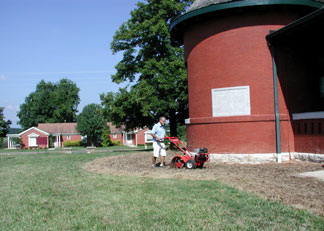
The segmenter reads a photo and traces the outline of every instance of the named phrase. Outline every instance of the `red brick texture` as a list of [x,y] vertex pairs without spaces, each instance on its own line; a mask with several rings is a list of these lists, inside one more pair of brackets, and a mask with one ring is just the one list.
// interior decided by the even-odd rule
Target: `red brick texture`
[[[188,69],[189,111],[190,123],[187,127],[188,149],[207,147],[212,153],[276,153],[276,144],[274,106],[273,73],[271,54],[266,41],[265,36],[269,34],[269,30],[276,30],[298,18],[298,12],[290,11],[270,11],[254,12],[249,11],[239,14],[215,17],[207,21],[191,25],[185,31],[184,35],[185,57]],[[251,116],[212,117],[212,103],[211,90],[217,88],[234,87],[239,86],[250,86],[250,94]],[[294,150],[294,141],[290,118],[281,86],[279,84],[279,110],[281,118],[281,145],[282,152],[289,152]]]
[[[22,144],[22,148],[30,148],[29,146],[28,135],[32,134],[33,133],[39,135],[39,137],[43,137],[45,138],[48,136],[41,132],[40,132],[35,129],[31,129],[31,130],[21,135],[20,137]],[[33,148],[46,148],[47,146],[47,144],[41,144],[36,147],[30,147]]]
[[308,120],[298,120],[293,122],[294,131],[295,135],[295,150],[296,152],[307,153],[314,153],[318,154],[323,153],[324,147],[324,119],[318,119],[310,120],[312,119]]

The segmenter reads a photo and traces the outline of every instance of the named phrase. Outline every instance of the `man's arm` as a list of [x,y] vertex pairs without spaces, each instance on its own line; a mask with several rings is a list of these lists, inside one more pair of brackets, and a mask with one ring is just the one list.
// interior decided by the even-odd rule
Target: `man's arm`
[[149,134],[157,140],[160,141],[160,138],[153,133]]
[[151,136],[153,137],[158,141],[160,141],[160,138],[155,134],[157,130],[157,126],[155,124],[152,129]]

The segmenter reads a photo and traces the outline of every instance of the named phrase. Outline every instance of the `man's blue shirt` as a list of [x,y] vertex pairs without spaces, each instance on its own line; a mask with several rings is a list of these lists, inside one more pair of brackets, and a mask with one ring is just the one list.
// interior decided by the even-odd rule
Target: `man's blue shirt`
[[[152,131],[153,134],[162,139],[164,138],[166,133],[165,128],[165,126],[162,126],[160,122],[159,122],[153,126]],[[155,137],[152,138],[154,139],[152,140],[157,141]]]

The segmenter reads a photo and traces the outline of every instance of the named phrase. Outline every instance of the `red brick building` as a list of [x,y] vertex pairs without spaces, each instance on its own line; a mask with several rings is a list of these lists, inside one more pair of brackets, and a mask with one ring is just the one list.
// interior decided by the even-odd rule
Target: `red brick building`
[[185,61],[188,71],[189,111],[189,117],[186,121],[188,146],[190,150],[205,146],[213,153],[231,153],[235,154],[248,153],[252,154],[267,153],[291,153],[295,152],[324,153],[324,67],[323,36],[319,30],[324,27],[323,12],[323,1],[304,0],[300,1],[288,0],[266,0],[262,1],[246,0],[237,1],[219,0],[196,0],[186,13],[175,20],[171,26],[171,33],[173,37],[183,42],[185,51]]
[[136,129],[132,131],[126,131],[124,126],[117,127],[111,124],[113,123],[110,122],[106,124],[110,127],[110,132],[109,136],[111,140],[115,142],[118,141],[123,145],[133,146],[144,145],[149,142],[145,139],[146,134],[144,133],[149,130],[148,128],[140,129]]
[[35,127],[32,127],[18,134],[18,137],[20,137],[22,148],[48,148],[49,140],[48,141],[49,137],[50,134],[42,130]]

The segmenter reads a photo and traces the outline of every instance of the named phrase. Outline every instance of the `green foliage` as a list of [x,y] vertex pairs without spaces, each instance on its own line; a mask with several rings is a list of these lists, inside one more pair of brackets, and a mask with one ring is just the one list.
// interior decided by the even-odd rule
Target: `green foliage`
[[83,136],[87,136],[88,141],[90,141],[92,146],[97,145],[97,140],[102,134],[103,127],[105,126],[104,118],[102,114],[102,110],[100,106],[101,105],[93,104],[89,104],[84,107],[82,111],[77,117],[77,126],[76,128]]
[[6,121],[4,117],[4,112],[3,114],[4,107],[0,107],[0,137],[5,137],[7,134],[10,128],[10,126],[12,122],[9,120]]
[[112,142],[109,136],[110,132],[110,130],[109,126],[105,125],[103,128],[101,138],[101,144],[103,147],[107,147],[112,145]]
[[5,148],[7,144],[6,145],[7,141],[7,138],[5,137],[0,137],[0,148]]
[[49,144],[49,148],[54,148],[53,137],[53,136],[51,133],[48,138]]
[[77,147],[81,146],[82,141],[80,140],[72,141],[66,140],[68,141],[64,141],[63,146],[66,147]]
[[123,51],[123,58],[116,66],[117,73],[112,76],[112,80],[117,83],[128,81],[132,82],[137,81],[130,87],[121,88],[117,93],[100,94],[101,100],[105,110],[105,116],[117,125],[125,124],[127,130],[146,126],[150,126],[157,121],[159,116],[163,115],[170,120],[170,128],[172,136],[177,134],[176,125],[178,123],[184,124],[184,119],[188,117],[187,98],[187,78],[186,69],[184,65],[183,49],[177,41],[172,41],[169,30],[171,22],[178,16],[185,11],[185,8],[192,3],[192,0],[148,0],[145,2],[138,2],[137,7],[131,13],[131,18],[120,26],[119,30],[115,32],[111,47],[114,54]]
[[25,102],[20,105],[20,110],[17,114],[20,120],[18,123],[22,125],[22,127],[27,128],[34,126],[37,126],[38,123],[47,123],[70,122],[74,122],[76,119],[77,107],[80,101],[79,94],[79,89],[74,82],[65,78],[56,83],[46,82],[43,79],[36,87],[36,91],[31,93],[25,98]]
[[111,141],[111,145],[114,146],[120,146],[121,144],[122,143],[118,140],[116,141]]

